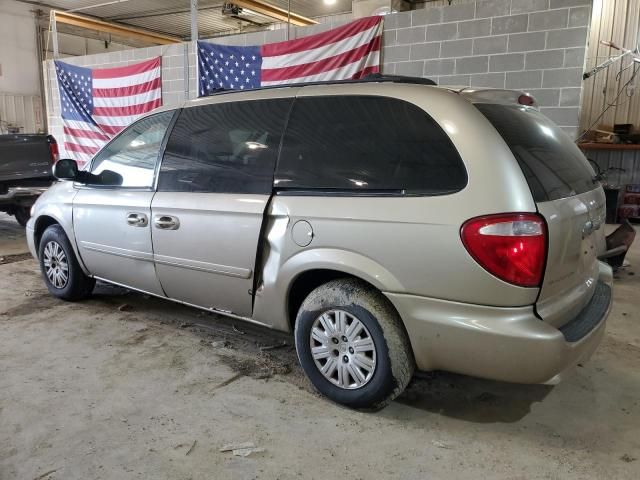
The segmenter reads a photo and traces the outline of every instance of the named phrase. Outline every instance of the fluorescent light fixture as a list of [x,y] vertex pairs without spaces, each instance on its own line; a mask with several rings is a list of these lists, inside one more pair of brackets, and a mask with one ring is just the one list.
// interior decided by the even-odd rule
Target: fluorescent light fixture
[[130,1],[131,0],[112,0],[114,1],[110,1],[102,3],[91,5],[76,8],[68,10],[65,11],[68,12],[76,12],[85,10],[95,8],[106,6],[110,6],[110,5],[122,3]]

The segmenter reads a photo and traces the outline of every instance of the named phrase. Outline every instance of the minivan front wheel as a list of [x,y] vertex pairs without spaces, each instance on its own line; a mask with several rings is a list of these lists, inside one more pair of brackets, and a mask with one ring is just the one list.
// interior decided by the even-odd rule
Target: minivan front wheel
[[85,275],[78,263],[71,245],[64,231],[60,225],[55,224],[48,227],[44,232],[40,240],[38,255],[40,266],[45,283],[50,293],[59,298],[70,301],[82,300],[90,295],[95,285],[95,280]]
[[381,294],[363,282],[356,279],[337,279],[314,289],[304,301],[298,313],[295,328],[296,348],[301,365],[317,390],[334,401],[353,408],[381,408],[402,392],[410,380],[414,370],[414,361],[408,338],[397,312]]

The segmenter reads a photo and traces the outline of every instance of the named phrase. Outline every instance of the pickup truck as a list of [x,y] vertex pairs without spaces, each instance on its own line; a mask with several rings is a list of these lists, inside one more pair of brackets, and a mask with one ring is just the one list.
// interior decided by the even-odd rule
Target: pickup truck
[[19,223],[25,226],[30,216],[30,209],[40,194],[44,192],[54,181],[52,174],[52,166],[58,159],[58,147],[55,139],[51,135],[41,134],[9,134],[0,136],[0,210],[14,216]]

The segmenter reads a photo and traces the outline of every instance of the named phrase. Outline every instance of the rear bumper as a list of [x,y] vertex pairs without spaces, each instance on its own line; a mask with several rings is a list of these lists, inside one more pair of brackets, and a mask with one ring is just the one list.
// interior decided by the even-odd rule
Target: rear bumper
[[[532,306],[507,308],[473,305],[402,294],[385,293],[400,314],[408,331],[418,370],[443,370],[490,379],[520,383],[555,383],[576,364],[587,360],[595,350],[604,336],[606,320],[612,305],[611,287],[612,281],[611,268],[603,264],[600,268],[600,282],[607,286],[608,297],[595,299],[574,319],[566,323],[562,331],[536,317]],[[567,336],[567,331],[570,324],[574,327]]]
[[48,187],[13,187],[8,189],[7,193],[0,195],[0,204],[20,204],[29,205],[33,204],[40,195],[46,191]]

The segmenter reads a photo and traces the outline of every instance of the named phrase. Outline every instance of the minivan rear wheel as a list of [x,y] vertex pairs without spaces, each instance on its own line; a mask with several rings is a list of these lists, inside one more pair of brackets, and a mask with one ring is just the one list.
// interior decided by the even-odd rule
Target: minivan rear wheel
[[332,400],[353,408],[380,409],[401,393],[410,381],[415,367],[408,336],[395,309],[383,295],[362,281],[355,279],[337,279],[320,286],[309,294],[298,311],[295,327],[295,339],[298,358],[305,372],[318,391]]
[[96,281],[84,274],[78,262],[71,245],[64,231],[60,225],[55,224],[48,227],[44,232],[40,240],[38,255],[41,270],[49,292],[56,297],[69,301],[77,301],[88,297],[93,291]]

